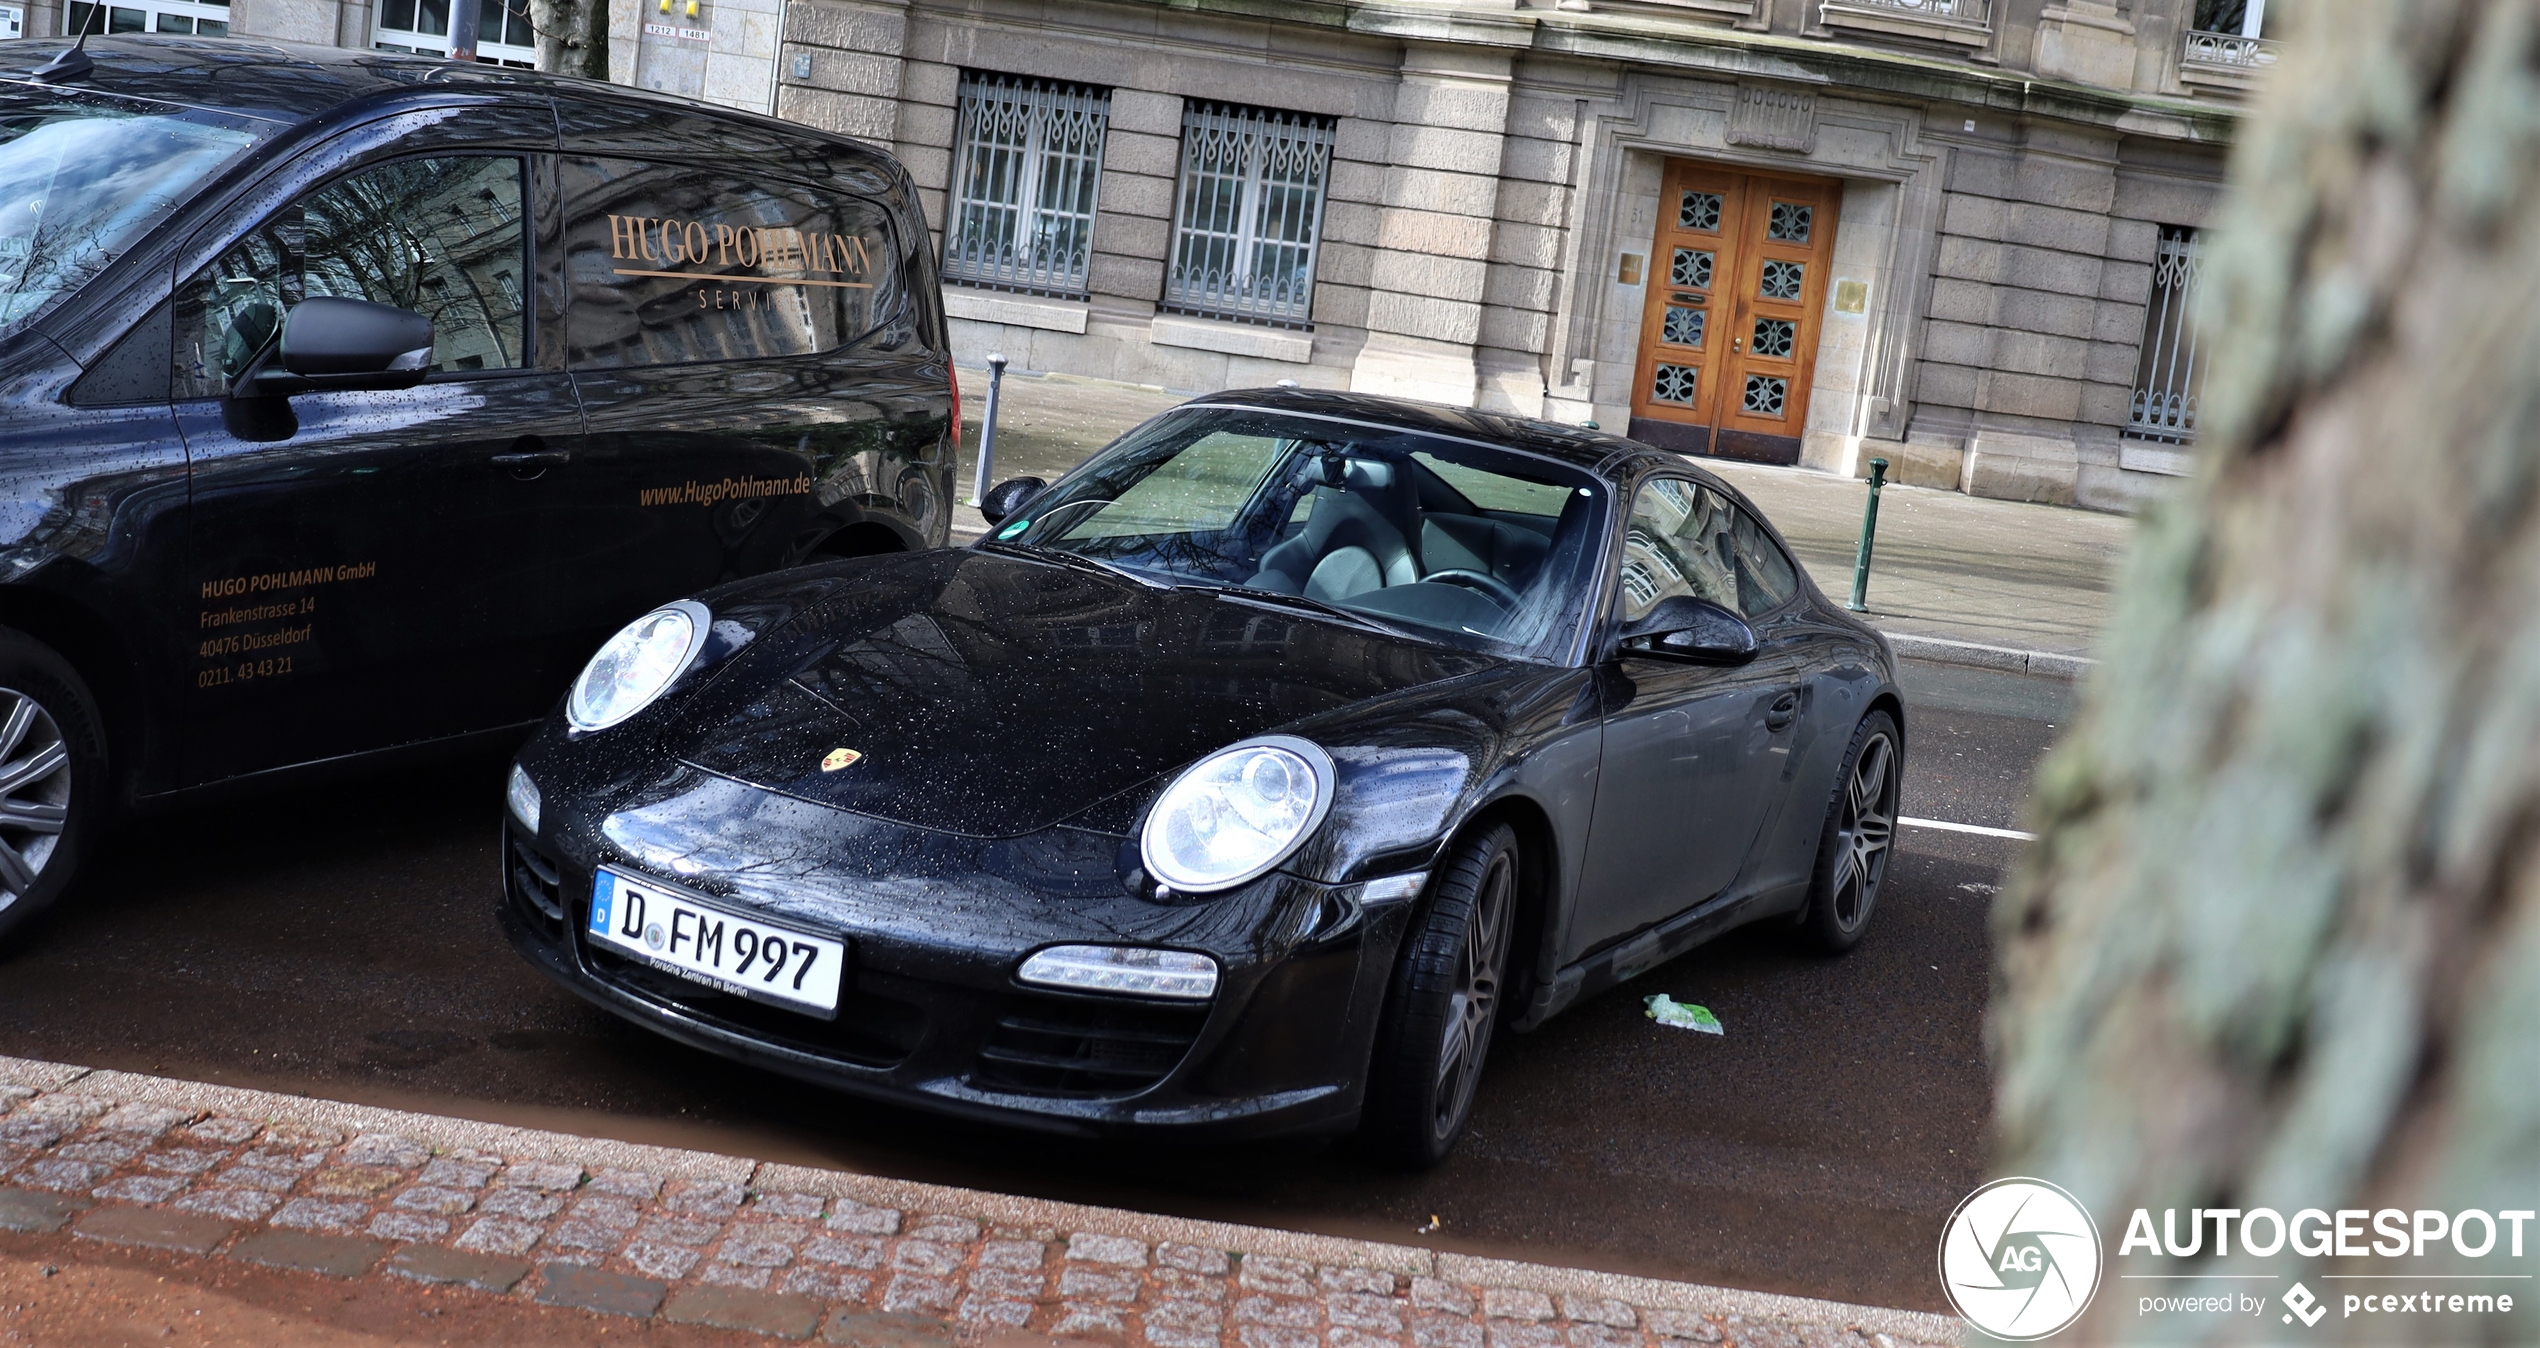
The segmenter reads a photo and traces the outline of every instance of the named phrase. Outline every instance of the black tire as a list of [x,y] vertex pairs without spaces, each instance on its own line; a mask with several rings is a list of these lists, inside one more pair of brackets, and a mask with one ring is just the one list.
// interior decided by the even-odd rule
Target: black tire
[[94,699],[76,671],[53,650],[15,630],[0,627],[0,948],[24,931],[67,890],[104,825],[110,798],[106,739]]
[[1433,1167],[1448,1155],[1466,1126],[1499,1015],[1517,910],[1519,852],[1514,830],[1501,823],[1467,842],[1432,882],[1427,901],[1404,937],[1371,1061],[1361,1124],[1361,1139],[1380,1160],[1411,1168]]
[[1855,729],[1830,798],[1800,929],[1804,943],[1825,954],[1840,955],[1858,944],[1872,917],[1892,846],[1901,780],[1901,735],[1886,711],[1874,711]]

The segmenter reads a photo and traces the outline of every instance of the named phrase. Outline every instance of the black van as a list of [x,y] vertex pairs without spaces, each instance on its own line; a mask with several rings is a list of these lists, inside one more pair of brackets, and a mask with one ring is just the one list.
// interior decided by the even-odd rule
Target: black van
[[607,633],[654,605],[727,579],[826,557],[947,543],[958,420],[938,284],[912,182],[884,151],[800,126],[597,83],[418,57],[219,39],[104,37],[39,73],[68,43],[10,42],[0,70],[0,935],[54,899],[118,807],[352,756],[505,732],[542,716]]

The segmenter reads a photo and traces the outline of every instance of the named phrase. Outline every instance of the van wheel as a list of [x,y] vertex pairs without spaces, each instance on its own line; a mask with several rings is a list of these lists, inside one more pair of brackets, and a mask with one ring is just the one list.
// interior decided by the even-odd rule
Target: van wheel
[[1433,882],[1429,899],[1406,932],[1371,1063],[1361,1123],[1361,1140],[1379,1159],[1408,1168],[1429,1168],[1447,1157],[1466,1126],[1499,1015],[1517,910],[1519,855],[1515,830],[1501,823],[1466,844]]
[[101,826],[109,794],[105,740],[93,697],[72,667],[51,649],[12,629],[0,628],[0,943],[5,943],[54,903],[70,883]]

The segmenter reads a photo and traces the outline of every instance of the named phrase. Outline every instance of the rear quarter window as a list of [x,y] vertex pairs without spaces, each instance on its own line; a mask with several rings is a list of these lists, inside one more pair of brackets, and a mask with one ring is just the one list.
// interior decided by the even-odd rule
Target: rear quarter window
[[568,157],[562,161],[570,299],[567,320],[569,359],[576,368],[604,368],[813,354],[850,344],[899,313],[903,296],[898,250],[883,205],[839,190],[768,180],[749,181],[727,171],[616,158]]

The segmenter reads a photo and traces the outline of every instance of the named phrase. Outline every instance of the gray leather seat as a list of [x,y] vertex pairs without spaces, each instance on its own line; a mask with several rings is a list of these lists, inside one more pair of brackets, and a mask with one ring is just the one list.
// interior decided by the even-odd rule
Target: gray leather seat
[[1416,503],[1402,473],[1392,465],[1377,460],[1348,459],[1341,486],[1317,486],[1304,532],[1266,552],[1250,585],[1336,603],[1372,590],[1414,583],[1424,572],[1411,540],[1418,535]]

